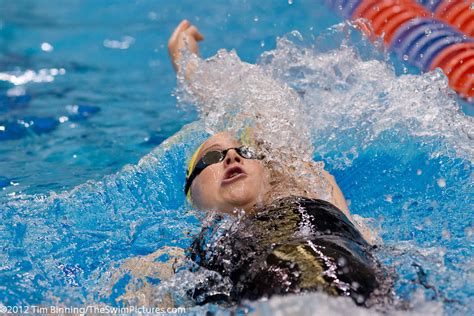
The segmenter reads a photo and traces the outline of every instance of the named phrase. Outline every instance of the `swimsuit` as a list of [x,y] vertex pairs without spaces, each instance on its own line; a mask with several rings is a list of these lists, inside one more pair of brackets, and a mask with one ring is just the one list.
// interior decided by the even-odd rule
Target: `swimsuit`
[[[193,295],[199,305],[211,302],[238,302],[244,299],[253,300],[278,294],[295,293],[310,291],[323,291],[331,295],[350,296],[358,305],[367,305],[366,301],[381,283],[382,275],[380,266],[371,253],[372,247],[363,238],[359,232],[344,214],[332,204],[322,200],[291,196],[279,199],[257,211],[254,215],[244,216],[222,234],[215,242],[209,243],[205,236],[211,229],[205,228],[191,246],[191,258],[204,268],[217,272],[223,279],[219,281],[210,279],[208,283],[195,290]],[[221,284],[224,280],[233,285],[226,289]]]

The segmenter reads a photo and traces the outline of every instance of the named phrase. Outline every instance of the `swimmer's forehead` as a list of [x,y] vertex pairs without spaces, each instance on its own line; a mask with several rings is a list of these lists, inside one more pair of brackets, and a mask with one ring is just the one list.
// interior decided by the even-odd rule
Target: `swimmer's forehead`
[[202,145],[198,156],[200,157],[207,152],[211,150],[221,150],[226,149],[232,147],[237,147],[242,144],[231,134],[227,132],[222,132],[217,134],[216,134],[211,137],[205,141]]

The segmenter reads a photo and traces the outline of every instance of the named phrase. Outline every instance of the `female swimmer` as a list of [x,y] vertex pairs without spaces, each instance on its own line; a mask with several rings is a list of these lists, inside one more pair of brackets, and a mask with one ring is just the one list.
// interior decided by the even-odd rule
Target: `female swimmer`
[[[186,179],[185,192],[194,207],[200,210],[234,214],[244,211],[244,215],[215,242],[209,243],[205,235],[214,228],[207,226],[195,240],[190,251],[190,257],[202,267],[217,272],[224,279],[218,280],[210,280],[205,286],[195,289],[193,296],[199,305],[209,302],[238,302],[244,299],[256,299],[277,294],[296,293],[308,291],[323,291],[331,295],[350,296],[357,304],[369,306],[382,292],[385,276],[383,270],[372,254],[371,235],[368,230],[358,229],[349,211],[343,195],[333,177],[325,171],[314,173],[315,164],[304,164],[308,172],[317,174],[313,183],[275,170],[271,162],[265,160],[261,152],[261,144],[257,141],[251,146],[242,143],[233,132],[221,132],[207,139],[196,151],[189,164]],[[198,53],[198,42],[204,39],[197,28],[186,21],[182,21],[169,40],[169,52],[175,71],[181,71],[183,49],[187,48],[194,54]],[[325,200],[311,187],[319,185],[325,182],[329,187],[330,197]],[[193,65],[187,65],[185,79],[192,80]],[[222,280],[232,283],[231,289],[221,286]]]

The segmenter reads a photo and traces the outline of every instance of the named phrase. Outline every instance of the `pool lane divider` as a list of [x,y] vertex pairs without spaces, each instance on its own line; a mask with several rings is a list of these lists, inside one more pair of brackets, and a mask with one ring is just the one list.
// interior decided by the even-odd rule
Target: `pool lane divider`
[[[474,0],[445,0],[441,1],[432,1],[437,4],[432,7],[428,7],[430,11],[434,13],[434,17],[444,21],[469,36],[474,37]],[[430,2],[425,0],[419,2]]]
[[465,1],[435,0],[416,1],[410,0],[326,0],[326,3],[346,19],[365,19],[370,23],[370,27],[361,27],[362,31],[372,39],[382,37],[385,45],[400,58],[424,72],[437,68],[441,68],[448,78],[450,87],[469,101],[474,102],[474,0]]

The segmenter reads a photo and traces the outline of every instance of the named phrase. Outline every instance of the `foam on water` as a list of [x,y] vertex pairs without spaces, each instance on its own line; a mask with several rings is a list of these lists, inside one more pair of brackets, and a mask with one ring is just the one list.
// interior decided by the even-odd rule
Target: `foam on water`
[[[80,304],[98,295],[83,289],[93,289],[102,272],[107,271],[112,262],[135,255],[149,253],[164,245],[186,246],[187,232],[195,229],[196,219],[183,208],[184,196],[182,192],[183,180],[184,168],[188,144],[193,144],[193,138],[199,140],[200,132],[191,126],[179,135],[169,140],[145,157],[135,166],[127,166],[117,174],[105,177],[102,181],[85,183],[68,192],[57,194],[26,196],[16,196],[2,205],[0,231],[4,246],[0,256],[2,270],[1,283],[4,288],[1,300],[4,305],[34,304],[58,301],[65,303]],[[194,137],[188,135],[190,129]]]
[[[461,113],[447,85],[446,78],[438,71],[419,76],[408,75],[397,77],[382,53],[370,50],[362,38],[356,39],[349,26],[338,26],[323,36],[330,46],[320,46],[318,40],[304,41],[295,33],[280,39],[276,49],[262,55],[258,66],[242,63],[235,52],[221,51],[209,61],[198,61],[197,81],[177,92],[181,102],[196,104],[202,120],[187,127],[155,149],[138,163],[96,182],[88,182],[68,192],[44,195],[24,195],[12,197],[0,206],[0,237],[3,246],[0,255],[0,302],[6,305],[49,304],[78,305],[88,303],[119,304],[139,302],[138,298],[127,296],[129,292],[159,297],[160,282],[174,287],[176,297],[184,297],[186,290],[207,276],[191,274],[184,267],[173,280],[161,280],[152,268],[133,272],[129,266],[141,261],[125,261],[138,256],[151,256],[141,262],[164,262],[175,253],[170,250],[155,256],[149,255],[163,247],[187,247],[200,227],[199,216],[187,206],[182,192],[186,162],[196,147],[211,133],[230,128],[240,130],[249,125],[260,125],[256,136],[266,141],[269,159],[280,160],[282,165],[298,167],[301,162],[324,159],[327,170],[334,174],[350,204],[351,212],[372,219],[384,244],[376,255],[387,265],[394,267],[398,276],[396,291],[401,298],[410,302],[412,313],[468,313],[473,310],[472,219],[472,118]],[[296,309],[337,311],[350,310],[355,314],[371,314],[375,311],[357,309],[351,301],[316,293],[249,303],[247,310],[269,315],[280,309],[289,313]],[[190,308],[195,314],[211,308],[225,314],[228,310],[213,306]],[[137,282],[132,287],[128,282],[135,277],[148,283]],[[149,298],[149,305],[161,303]]]
[[335,175],[352,205],[352,211],[364,216],[376,218],[375,225],[381,225],[380,233],[387,246],[378,255],[396,268],[401,277],[397,288],[403,299],[410,300],[420,291],[429,298],[444,302],[447,311],[469,309],[472,288],[466,280],[472,273],[472,246],[472,169],[474,120],[461,111],[442,71],[435,71],[421,75],[407,75],[397,76],[385,53],[373,49],[370,43],[355,33],[351,25],[344,24],[336,26],[319,38],[307,43],[296,31],[279,40],[276,49],[262,54],[258,65],[251,65],[241,62],[235,52],[220,51],[216,56],[206,61],[194,60],[198,69],[190,85],[183,81],[183,101],[198,105],[198,111],[206,127],[211,133],[227,128],[240,129],[251,122],[261,128],[261,136],[272,150],[267,154],[280,161],[282,165],[298,167],[293,153],[301,153],[300,159],[304,161],[311,157],[324,160]]
[[353,29],[344,24],[334,27],[339,33],[347,35],[338,40],[340,49],[327,51],[326,47],[317,45],[327,39],[327,35],[322,36],[310,48],[294,42],[302,40],[297,32],[278,41],[277,49],[263,54],[261,58],[262,65],[271,76],[295,88],[300,94],[305,105],[304,111],[310,117],[312,138],[316,143],[317,151],[326,152],[333,143],[326,140],[333,140],[332,133],[348,133],[358,148],[365,148],[384,131],[399,130],[428,141],[442,139],[444,145],[431,152],[432,156],[443,155],[451,155],[448,151],[456,150],[456,155],[472,161],[473,153],[474,123],[473,118],[462,113],[453,97],[454,93],[448,88],[447,79],[440,70],[420,75],[405,75],[397,77],[392,66],[379,57],[381,52],[370,50],[370,44],[363,38],[355,38]]
[[[276,50],[263,53],[258,66],[241,62],[235,52],[219,51],[217,55],[204,62],[197,59],[198,68],[191,85],[183,88],[184,92],[191,95],[191,99],[184,97],[181,101],[198,105],[198,110],[207,130],[212,133],[225,129],[240,129],[251,121],[260,126],[265,133],[257,136],[264,138],[277,150],[297,151],[305,161],[311,158],[315,150],[307,144],[314,142],[318,152],[325,152],[335,144],[327,141],[334,139],[333,134],[342,134],[348,132],[356,147],[365,148],[384,131],[399,130],[428,141],[442,139],[444,145],[432,152],[432,156],[451,155],[449,151],[455,151],[457,156],[472,160],[474,150],[471,141],[474,137],[474,119],[461,112],[447,84],[447,78],[438,70],[421,75],[406,75],[397,77],[392,66],[379,57],[381,53],[370,48],[364,38],[354,39],[350,25],[343,24],[334,27],[332,31],[339,35],[331,38],[326,34],[315,40],[316,44],[308,45],[296,31],[278,40]],[[328,51],[327,47],[317,45],[328,40],[339,42],[338,49]]]

